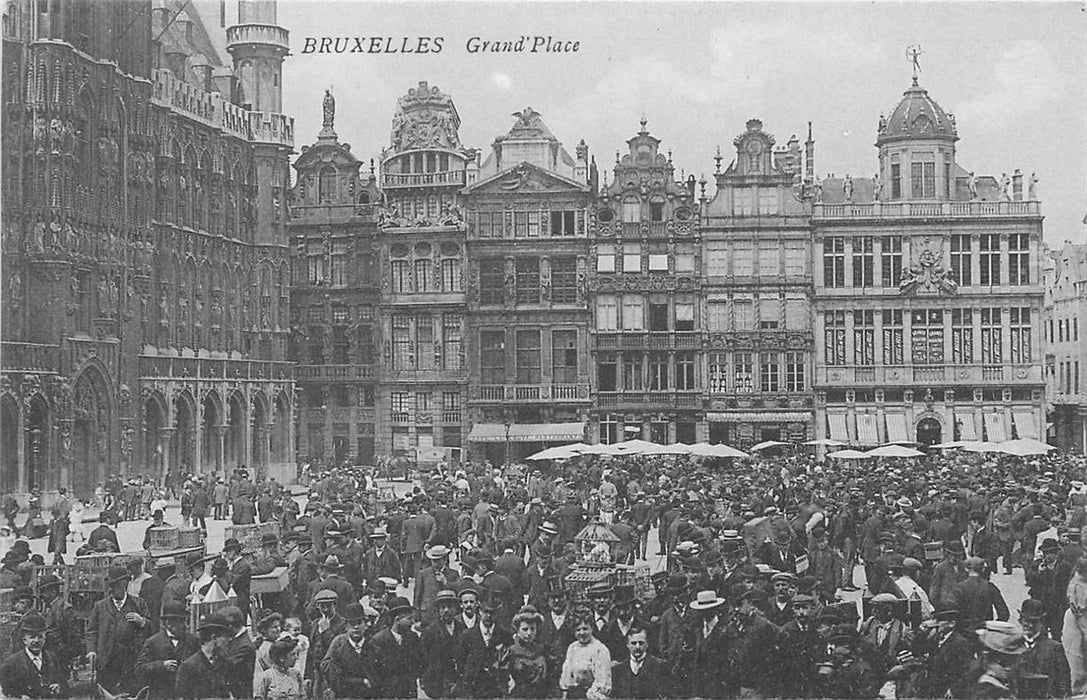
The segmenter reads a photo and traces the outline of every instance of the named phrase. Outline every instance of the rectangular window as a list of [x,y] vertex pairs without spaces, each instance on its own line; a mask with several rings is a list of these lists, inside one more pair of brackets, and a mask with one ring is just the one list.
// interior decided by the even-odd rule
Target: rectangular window
[[881,241],[881,285],[885,288],[896,288],[902,283],[902,250],[903,244],[901,236],[882,236]]
[[883,310],[882,315],[882,348],[884,365],[904,365],[904,335],[903,314],[902,310]]
[[675,262],[675,272],[680,273],[686,272],[689,273],[695,271],[695,257],[693,253],[677,253],[674,258]]
[[997,308],[982,308],[980,312],[981,342],[982,364],[999,364],[1003,363],[1002,342],[1002,327],[1001,310]]
[[852,260],[853,288],[868,288],[874,285],[874,237],[870,236],[853,237]]
[[650,254],[648,257],[648,268],[650,272],[668,272],[668,254]]
[[1030,285],[1029,254],[1029,234],[1010,234],[1008,238],[1009,253],[1008,258],[1008,279],[1010,285]]
[[637,273],[641,272],[641,247],[639,243],[623,243],[623,273]]
[[901,167],[900,163],[891,163],[891,198],[896,200],[902,198],[902,188]]
[[967,287],[972,285],[972,259],[971,236],[967,234],[956,234],[951,236],[950,247],[950,263],[952,280],[960,287]]
[[566,237],[576,235],[576,212],[571,210],[569,211],[552,211],[550,216],[551,226],[551,235],[554,237]]
[[616,271],[615,264],[616,256],[612,253],[606,253],[598,252],[597,257],[597,273],[613,273]]
[[803,245],[787,244],[785,251],[785,277],[792,279],[804,276],[806,271],[806,254]]
[[415,292],[422,293],[433,291],[431,287],[431,278],[432,262],[428,259],[417,259],[414,261],[415,281]]
[[597,370],[597,391],[612,392],[617,390],[617,357],[613,354],[603,354],[598,361]]
[[734,301],[733,306],[735,317],[735,325],[734,330],[740,331],[745,330],[754,330],[754,325],[753,300],[747,299],[738,299]]
[[943,311],[939,309],[923,309],[911,311],[911,355],[913,364],[918,365],[942,364],[944,360],[944,340]]
[[655,201],[649,203],[650,209],[650,221],[655,222],[660,222],[664,220],[664,202]]
[[642,353],[624,353],[623,360],[623,388],[627,391],[640,391],[644,390],[644,362]]
[[613,444],[618,442],[618,423],[613,416],[607,415],[602,417],[599,423],[599,430],[600,442],[603,444]]
[[805,372],[805,360],[803,352],[787,352],[785,355],[785,391],[790,392],[802,392],[806,390]]
[[447,293],[462,292],[461,267],[461,261],[457,258],[443,258],[441,261],[442,291]]
[[438,366],[435,355],[434,334],[432,319],[428,316],[416,318],[416,346],[417,368],[421,370],[432,370]]
[[481,383],[485,385],[501,385],[506,383],[505,335],[505,330],[481,330],[480,335],[480,355]]
[[447,370],[461,370],[463,366],[463,338],[462,334],[463,318],[460,314],[443,314],[442,319],[442,349],[441,349],[443,368]]
[[503,304],[505,300],[505,262],[502,258],[480,259],[480,273],[479,277],[480,291],[480,304],[498,305]]
[[573,383],[577,382],[578,367],[577,330],[556,330],[551,332],[552,340],[552,383]]
[[761,392],[780,392],[780,358],[779,354],[775,352],[769,353],[762,353],[760,357],[760,367],[759,371]]
[[622,204],[622,221],[625,223],[637,223],[641,221],[641,201],[633,196],[624,200]]
[[676,388],[679,390],[692,390],[696,389],[695,382],[695,355],[691,352],[681,352],[676,354],[675,358],[676,364]]
[[404,260],[393,260],[390,264],[391,285],[393,293],[409,293],[411,289],[410,270],[408,261]]
[[952,362],[957,365],[972,364],[974,360],[973,355],[973,317],[971,309],[953,309],[951,313],[952,319]]
[[727,391],[727,373],[728,373],[726,353],[719,352],[708,354],[708,371],[709,391],[715,393],[723,393]]
[[417,418],[428,417],[432,408],[432,395],[428,392],[416,392],[415,397],[415,406]]
[[824,316],[824,323],[825,359],[827,365],[844,365],[846,361],[846,324],[844,311],[825,311]]
[[458,414],[461,410],[461,396],[459,392],[442,392],[442,402],[443,422],[459,422],[459,416],[454,417],[449,414]]
[[623,331],[642,331],[645,329],[644,322],[644,301],[643,297],[635,295],[623,295]]
[[514,212],[514,227],[515,237],[520,238],[527,237],[528,225],[528,212],[524,211]]
[[780,273],[780,247],[776,242],[770,241],[760,241],[758,249],[758,273],[760,277],[777,277]]
[[759,326],[760,330],[775,330],[780,328],[782,300],[778,297],[773,297],[763,296],[759,301]]
[[729,329],[728,322],[728,302],[723,300],[712,300],[708,302],[707,308],[708,318],[706,319],[708,330],[713,331],[725,331]]
[[979,279],[979,284],[983,286],[999,286],[1001,277],[1000,250],[1000,234],[981,234],[979,238],[979,260],[980,264]]
[[844,237],[829,237],[824,240],[823,245],[824,285],[831,288],[840,288],[845,286],[845,268]]
[[540,211],[530,211],[528,214],[528,228],[527,232],[529,237],[539,237],[540,233]]
[[734,366],[734,389],[735,393],[752,393],[754,389],[753,376],[753,353],[742,352],[733,354]]
[[541,384],[541,357],[540,334],[539,330],[521,330],[516,332],[516,380],[518,384]]
[[665,390],[669,389],[668,372],[668,357],[667,353],[649,353],[648,390]]
[[749,277],[754,275],[754,251],[751,242],[735,242],[733,248],[733,275],[740,277]]
[[1029,308],[1018,308],[1012,307],[1009,312],[1010,332],[1010,362],[1021,364],[1030,363],[1032,358],[1031,339],[1031,321]]
[[308,279],[311,286],[320,286],[322,275],[321,271],[322,265],[322,258],[318,256],[310,256],[306,258]]
[[614,331],[618,330],[618,311],[616,297],[613,295],[598,295],[596,301],[596,329],[602,331]]
[[723,242],[708,242],[706,250],[706,263],[707,275],[711,277],[722,277],[728,275],[728,265],[727,244]]
[[694,304],[687,302],[677,302],[675,305],[675,331],[693,331],[695,328],[694,313]]
[[669,323],[668,306],[667,302],[655,302],[651,300],[649,306],[649,330],[658,332],[669,331]]
[[347,285],[347,257],[349,241],[343,240],[334,240],[333,245],[331,259],[331,283],[333,286],[342,287]]
[[810,330],[810,320],[808,304],[805,296],[798,294],[791,294],[787,294],[785,305],[785,326],[790,330]]
[[[923,162],[911,162],[911,194],[914,199],[927,198],[934,198],[936,190],[935,175],[935,162],[931,161]],[[915,156],[926,157],[932,157],[931,154],[915,154]]]
[[535,304],[540,302],[540,262],[538,258],[518,258],[515,263],[516,275],[516,299],[518,304]]
[[551,259],[551,274],[552,302],[558,304],[571,304],[577,302],[577,284],[576,257],[558,257]]
[[875,364],[875,354],[874,339],[875,335],[874,316],[874,310],[854,310],[853,317],[854,365],[871,366]]
[[413,352],[413,346],[411,334],[411,317],[404,315],[394,315],[391,320],[393,338],[392,339],[393,363],[394,369],[401,370],[412,369],[414,365]]
[[392,392],[390,395],[390,403],[392,418],[393,422],[402,423],[410,421],[411,404],[413,399],[411,392]]

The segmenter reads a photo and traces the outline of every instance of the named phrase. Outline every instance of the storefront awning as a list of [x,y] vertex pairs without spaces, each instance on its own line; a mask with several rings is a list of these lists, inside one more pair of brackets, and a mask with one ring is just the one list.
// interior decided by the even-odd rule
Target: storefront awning
[[858,444],[864,446],[876,445],[880,444],[877,425],[876,414],[868,413],[858,413],[856,417]]
[[893,412],[885,414],[885,419],[888,443],[896,443],[911,442],[910,438],[906,425],[906,416],[902,413],[894,413]]
[[845,413],[831,413],[827,415],[831,439],[848,444],[852,442],[850,439],[846,421],[847,417]]
[[998,443],[1007,441],[1008,437],[1006,428],[1004,414],[996,412],[984,413],[984,423],[987,434],[985,439],[989,442]]
[[1035,416],[1033,412],[1028,410],[1014,410],[1013,415],[1014,425],[1019,439],[1028,439],[1026,438],[1038,439],[1039,437]]
[[711,412],[706,414],[707,421],[714,422],[774,423],[793,423],[810,421],[813,417],[812,413],[797,412]]
[[959,440],[969,442],[978,441],[974,412],[971,409],[966,411],[955,411],[955,417],[959,424]]
[[473,426],[468,436],[468,442],[485,443],[523,442],[575,442],[583,440],[585,427],[583,423],[514,424],[509,426],[507,436],[507,426],[503,424],[490,424],[482,423]]

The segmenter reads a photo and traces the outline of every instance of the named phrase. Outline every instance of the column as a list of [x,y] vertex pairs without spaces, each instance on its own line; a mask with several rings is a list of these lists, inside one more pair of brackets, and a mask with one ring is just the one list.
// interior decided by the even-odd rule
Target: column
[[228,425],[225,424],[214,427],[215,439],[218,446],[217,453],[215,459],[214,471],[224,472],[226,467],[226,442]]
[[165,483],[166,476],[169,474],[171,466],[170,446],[174,429],[167,427],[165,428],[159,428],[159,440],[158,451],[160,458],[160,473],[161,483]]

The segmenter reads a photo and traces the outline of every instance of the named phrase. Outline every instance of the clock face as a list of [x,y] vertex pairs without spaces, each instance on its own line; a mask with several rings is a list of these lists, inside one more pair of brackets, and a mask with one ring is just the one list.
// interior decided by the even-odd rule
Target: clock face
[[761,141],[757,139],[753,139],[748,141],[746,145],[746,149],[749,153],[753,155],[757,155],[761,153],[763,149],[763,145]]

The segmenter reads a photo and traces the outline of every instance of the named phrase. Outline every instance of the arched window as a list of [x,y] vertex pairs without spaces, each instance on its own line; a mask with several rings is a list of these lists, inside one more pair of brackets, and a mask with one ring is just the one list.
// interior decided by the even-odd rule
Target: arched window
[[632,196],[623,200],[622,207],[622,220],[626,223],[637,223],[641,221],[641,203],[639,199]]
[[332,203],[334,196],[336,181],[336,170],[331,166],[326,166],[320,170],[318,187],[319,191],[319,203]]

